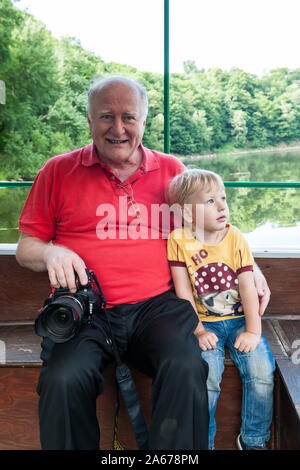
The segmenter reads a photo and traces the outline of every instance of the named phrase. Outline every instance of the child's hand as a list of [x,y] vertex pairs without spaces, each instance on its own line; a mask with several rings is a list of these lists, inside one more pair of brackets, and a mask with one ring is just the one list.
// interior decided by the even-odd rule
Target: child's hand
[[238,335],[234,344],[234,347],[240,351],[245,353],[252,352],[255,350],[260,341],[260,335],[246,331]]
[[217,336],[212,332],[204,330],[202,330],[202,331],[196,334],[197,338],[198,339],[200,348],[204,351],[214,349],[216,348],[216,344],[218,340]]

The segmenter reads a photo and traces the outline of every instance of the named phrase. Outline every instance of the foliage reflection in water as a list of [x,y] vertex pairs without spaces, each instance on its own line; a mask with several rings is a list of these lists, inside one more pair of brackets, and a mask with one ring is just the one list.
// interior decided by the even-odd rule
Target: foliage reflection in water
[[[239,227],[241,231],[247,235],[249,243],[267,247],[275,243],[274,236],[276,237],[276,244],[285,247],[291,246],[300,248],[300,188],[237,188],[227,187],[227,196],[231,214],[230,222]],[[205,168],[219,173],[225,181],[300,181],[300,152],[282,151],[269,153],[255,153],[239,155],[230,155],[190,160],[186,159],[185,164],[189,167]],[[16,243],[19,237],[18,226],[18,218],[28,194],[29,188],[9,188],[0,190],[0,243]]]

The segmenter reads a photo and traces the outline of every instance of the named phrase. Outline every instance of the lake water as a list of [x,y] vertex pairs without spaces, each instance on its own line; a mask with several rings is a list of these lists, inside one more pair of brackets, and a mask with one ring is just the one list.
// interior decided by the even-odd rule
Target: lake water
[[[250,245],[253,250],[263,250],[267,249],[280,250],[300,251],[300,188],[230,188],[226,189],[230,213],[230,221],[244,233]],[[189,159],[183,160],[188,167],[196,167],[209,169],[220,174],[224,181],[265,181],[300,182],[300,151],[294,151],[266,152],[232,155],[221,155],[213,158]],[[16,243],[19,237],[18,228],[18,219],[28,193],[29,188],[1,188],[0,193],[0,243]]]
[[[230,221],[243,232],[252,249],[256,251],[270,250],[279,251],[300,251],[300,188],[230,188],[226,189],[230,214]],[[272,182],[276,181],[287,182],[300,182],[300,150],[294,151],[285,151],[275,152],[255,152],[246,154],[218,156],[212,158],[188,159],[184,160],[186,166],[209,169],[220,174],[224,181],[255,181]]]

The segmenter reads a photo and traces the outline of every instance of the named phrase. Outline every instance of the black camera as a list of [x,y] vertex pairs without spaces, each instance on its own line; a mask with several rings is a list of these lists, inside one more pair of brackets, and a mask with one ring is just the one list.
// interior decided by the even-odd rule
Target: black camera
[[54,343],[62,343],[67,341],[74,337],[83,323],[92,324],[94,315],[97,309],[101,308],[103,301],[103,295],[96,277],[92,271],[86,270],[88,278],[88,284],[81,286],[77,273],[75,273],[77,291],[73,294],[66,288],[56,288],[45,302],[35,322],[35,330],[37,335],[50,338]]

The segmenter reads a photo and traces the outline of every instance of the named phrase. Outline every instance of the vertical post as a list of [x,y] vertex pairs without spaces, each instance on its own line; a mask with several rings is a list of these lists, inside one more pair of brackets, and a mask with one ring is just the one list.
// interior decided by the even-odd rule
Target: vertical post
[[169,0],[164,0],[164,153],[170,153],[170,126],[169,119],[170,121],[169,102],[170,78],[169,75]]

